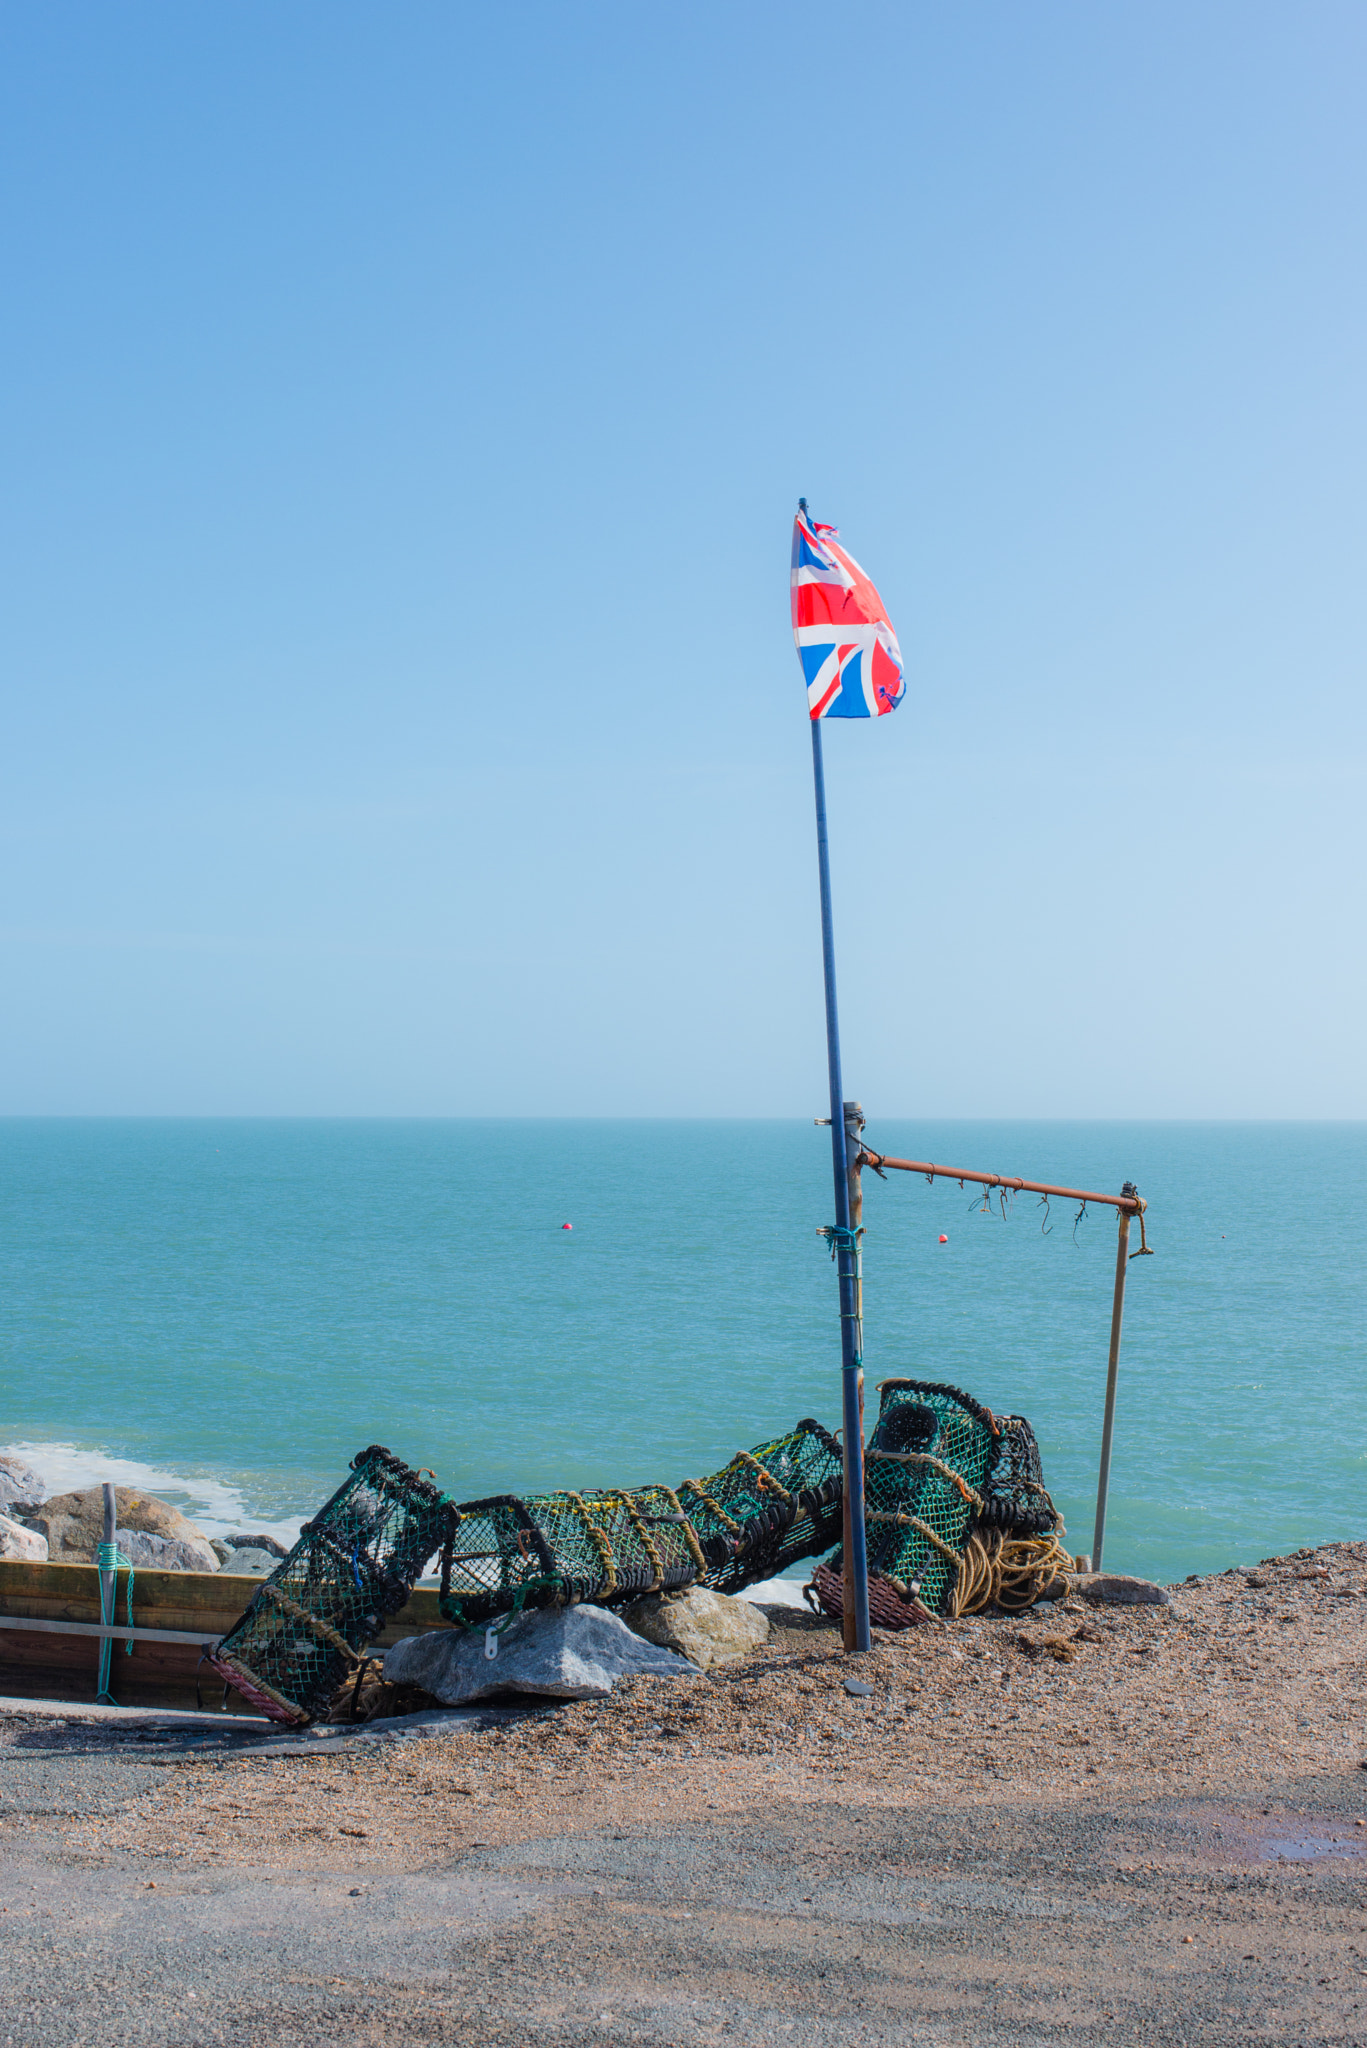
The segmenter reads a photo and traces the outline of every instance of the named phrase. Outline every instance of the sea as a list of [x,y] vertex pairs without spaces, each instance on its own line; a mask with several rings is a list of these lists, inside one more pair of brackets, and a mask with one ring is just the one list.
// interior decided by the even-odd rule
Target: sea
[[[819,1229],[833,1220],[829,1132],[799,1121],[7,1120],[0,1122],[0,1445],[28,1458],[55,1492],[105,1479],[140,1485],[183,1508],[209,1533],[263,1529],[289,1539],[377,1441],[463,1499],[499,1492],[671,1482],[708,1472],[806,1416],[840,1425],[839,1328],[834,1270]],[[1105,1565],[1167,1581],[1367,1532],[1367,1124],[892,1121],[869,1125],[869,1143],[893,1155],[1109,1192],[1133,1180],[1147,1200],[1148,1256],[1129,1262]],[[944,1380],[1032,1423],[1072,1549],[1091,1550],[1116,1249],[1115,1211],[1021,1194],[1008,1201],[943,1178],[865,1173],[865,1340],[870,1418],[885,1376]]]

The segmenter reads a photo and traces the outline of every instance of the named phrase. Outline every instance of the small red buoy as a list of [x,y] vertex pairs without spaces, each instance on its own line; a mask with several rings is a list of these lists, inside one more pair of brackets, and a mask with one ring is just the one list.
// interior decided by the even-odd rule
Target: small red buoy
[[939,1244],[947,1244],[948,1239],[946,1234],[940,1234],[939,1239]]
[[566,1222],[561,1225],[562,1229],[566,1231],[572,1230],[573,1227],[571,1223]]

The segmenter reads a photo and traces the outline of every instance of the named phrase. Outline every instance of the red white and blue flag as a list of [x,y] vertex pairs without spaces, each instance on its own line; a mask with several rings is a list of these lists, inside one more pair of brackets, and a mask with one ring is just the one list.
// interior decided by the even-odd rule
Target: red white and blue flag
[[898,642],[877,590],[862,569],[838,543],[836,528],[812,520],[803,501],[793,527],[791,593],[794,635],[807,684],[810,718],[859,718],[884,715],[896,708],[905,692],[904,668]]

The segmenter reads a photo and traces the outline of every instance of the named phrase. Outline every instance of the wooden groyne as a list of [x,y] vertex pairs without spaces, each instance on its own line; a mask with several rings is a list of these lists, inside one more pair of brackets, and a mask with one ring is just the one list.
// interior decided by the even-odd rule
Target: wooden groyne
[[[204,1645],[216,1642],[236,1624],[263,1582],[254,1575],[137,1571],[133,1596],[132,1654],[127,1654],[126,1575],[120,1575],[111,1667],[111,1690],[119,1704],[172,1708],[195,1708],[197,1674],[205,1707],[217,1705],[222,1695],[221,1681],[199,1662]],[[95,1699],[102,1637],[99,1574],[94,1565],[0,1561],[0,1695],[89,1703]],[[376,1640],[381,1649],[419,1631],[443,1626],[436,1589],[418,1588]]]

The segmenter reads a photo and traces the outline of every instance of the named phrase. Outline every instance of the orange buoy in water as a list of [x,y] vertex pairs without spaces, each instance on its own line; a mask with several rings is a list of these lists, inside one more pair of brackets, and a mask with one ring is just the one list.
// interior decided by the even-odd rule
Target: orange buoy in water
[[947,1244],[948,1239],[946,1234],[940,1234],[939,1239],[939,1244]]
[[566,1231],[572,1230],[573,1227],[571,1223],[566,1222],[561,1225],[562,1229]]

